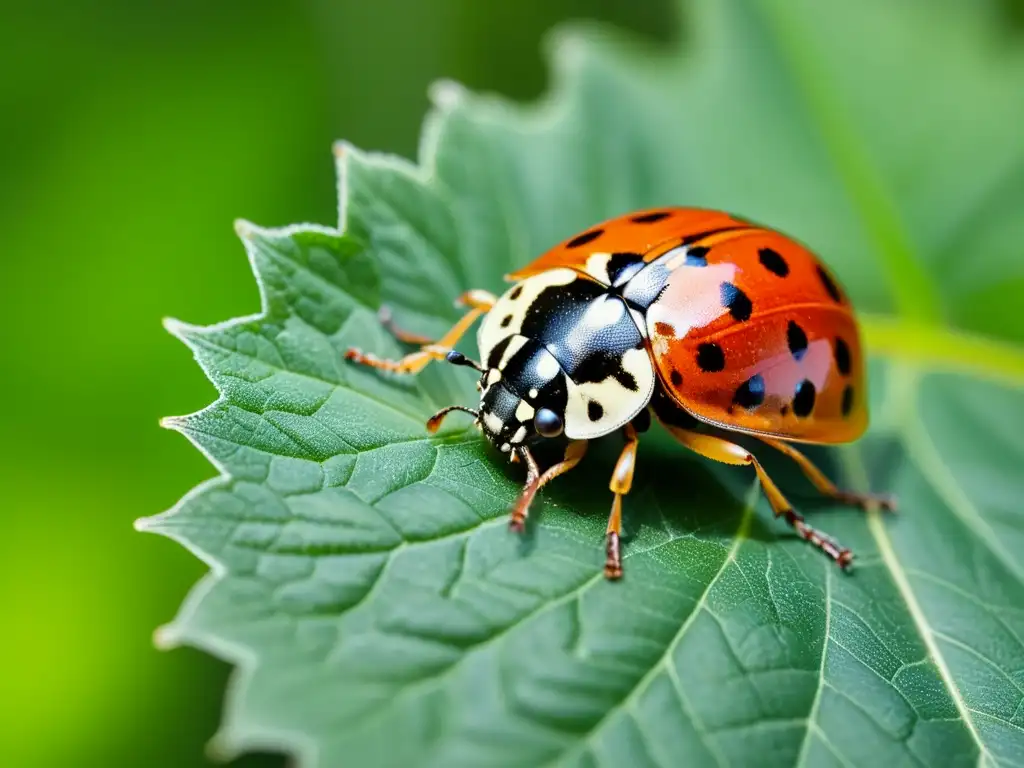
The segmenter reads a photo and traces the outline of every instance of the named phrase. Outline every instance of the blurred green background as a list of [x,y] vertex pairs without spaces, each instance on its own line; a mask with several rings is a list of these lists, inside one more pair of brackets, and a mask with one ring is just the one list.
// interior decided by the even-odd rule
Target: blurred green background
[[[216,396],[184,347],[160,328],[164,315],[205,324],[257,310],[258,293],[231,223],[238,216],[269,226],[305,221],[334,224],[336,207],[331,141],[343,137],[363,148],[414,156],[429,83],[440,76],[521,99],[534,98],[545,85],[539,40],[553,24],[572,17],[600,18],[664,43],[674,26],[673,0],[302,0],[202,2],[195,0],[42,2],[0,5],[5,42],[0,48],[0,316],[0,387],[7,405],[0,444],[0,479],[4,487],[0,580],[5,611],[0,641],[0,760],[11,766],[199,766],[207,764],[203,746],[217,728],[228,667],[195,651],[156,652],[151,632],[170,618],[205,566],[171,540],[134,533],[132,520],[165,509],[214,470],[182,437],[158,428],[159,417],[193,412]],[[248,756],[237,765],[281,765],[277,756]],[[1017,21],[1024,2],[1013,2]]]
[[[203,750],[219,719],[228,667],[192,650],[159,653],[152,647],[152,631],[171,617],[205,567],[171,540],[134,533],[132,520],[167,508],[214,469],[181,437],[157,427],[160,416],[194,412],[216,396],[185,348],[160,327],[164,315],[205,324],[258,310],[258,293],[231,223],[239,216],[267,226],[303,221],[336,223],[332,140],[343,137],[364,148],[414,155],[429,82],[443,76],[522,99],[539,95],[546,80],[539,42],[550,25],[572,17],[602,18],[658,39],[671,27],[671,0],[519,0],[513,4],[472,0],[302,0],[201,2],[197,0],[44,2],[0,5],[5,43],[0,48],[0,317],[0,384],[7,406],[0,445],[4,525],[0,545],[0,576],[5,614],[0,640],[0,760],[11,766],[188,766],[209,764]],[[282,764],[280,757],[243,757],[237,765]]]

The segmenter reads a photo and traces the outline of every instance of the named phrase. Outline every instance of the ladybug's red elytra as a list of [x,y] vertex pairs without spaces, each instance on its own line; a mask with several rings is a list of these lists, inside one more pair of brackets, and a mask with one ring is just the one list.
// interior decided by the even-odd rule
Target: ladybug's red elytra
[[[346,358],[379,369],[410,375],[439,359],[479,370],[480,409],[454,405],[437,412],[426,425],[433,432],[453,409],[471,413],[485,436],[501,451],[527,466],[526,484],[511,511],[511,529],[523,530],[532,499],[542,486],[579,464],[589,440],[619,431],[626,441],[609,483],[614,498],[607,529],[605,575],[614,580],[622,575],[620,545],[622,497],[631,489],[639,436],[652,413],[687,449],[722,463],[753,466],[774,512],[788,521],[799,535],[845,568],[852,560],[852,552],[804,522],[750,451],[728,440],[728,432],[750,434],[790,457],[820,492],[843,503],[894,509],[892,498],[841,491],[791,443],[833,444],[856,440],[868,427],[865,367],[857,321],[847,297],[823,263],[805,247],[785,235],[720,211],[674,207],[634,212],[604,222],[556,246],[525,267],[505,277],[514,284],[500,298],[476,289],[459,298],[470,311],[437,342],[391,328],[400,340],[422,344],[421,349],[395,362],[350,349]],[[529,448],[539,440],[567,439],[563,460],[541,472]],[[478,341],[482,362],[471,361],[453,347],[481,316]]]

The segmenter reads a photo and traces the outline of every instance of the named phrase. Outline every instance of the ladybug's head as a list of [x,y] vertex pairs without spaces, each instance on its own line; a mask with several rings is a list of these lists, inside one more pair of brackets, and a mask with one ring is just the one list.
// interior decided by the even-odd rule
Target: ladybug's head
[[427,427],[434,432],[448,412],[458,410],[474,414],[478,427],[493,445],[512,458],[523,451],[527,445],[540,439],[560,437],[564,431],[566,396],[561,370],[555,365],[555,374],[547,381],[538,380],[536,376],[515,366],[503,369],[483,367],[453,350],[445,358],[452,364],[474,367],[482,374],[476,386],[481,393],[479,411],[460,406],[445,408],[430,419]]

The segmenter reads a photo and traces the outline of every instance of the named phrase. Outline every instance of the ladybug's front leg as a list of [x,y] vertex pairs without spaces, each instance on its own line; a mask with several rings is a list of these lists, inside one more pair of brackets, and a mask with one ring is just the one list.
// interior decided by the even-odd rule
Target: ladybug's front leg
[[518,449],[527,466],[527,479],[521,492],[510,513],[509,527],[512,531],[521,532],[525,529],[525,524],[531,503],[539,489],[555,478],[575,467],[585,455],[588,443],[584,440],[573,440],[566,447],[563,460],[541,473],[532,455],[524,445]]
[[[469,329],[477,319],[488,312],[497,300],[493,295],[485,291],[473,290],[465,293],[458,299],[457,304],[469,306],[470,310],[440,339],[435,342],[426,344],[419,350],[403,357],[397,361],[382,359],[354,348],[347,349],[345,358],[359,364],[396,373],[405,374],[417,373],[433,360],[443,360],[458,341]],[[424,337],[397,330],[391,323],[389,317],[385,314],[384,323],[400,340],[425,341]]]
[[604,568],[605,576],[609,579],[617,579],[622,577],[622,569],[620,545],[621,535],[621,513],[622,497],[630,490],[635,469],[638,440],[636,429],[630,423],[623,429],[626,443],[616,464],[609,486],[610,490],[615,494],[606,532],[606,562]]
[[850,550],[841,546],[832,538],[806,524],[802,515],[795,511],[792,506],[767,474],[760,463],[751,453],[741,446],[718,437],[667,425],[673,436],[691,450],[707,458],[728,464],[753,466],[761,483],[764,492],[777,517],[784,517],[802,538],[821,550],[839,565],[844,568],[852,562],[853,555]]

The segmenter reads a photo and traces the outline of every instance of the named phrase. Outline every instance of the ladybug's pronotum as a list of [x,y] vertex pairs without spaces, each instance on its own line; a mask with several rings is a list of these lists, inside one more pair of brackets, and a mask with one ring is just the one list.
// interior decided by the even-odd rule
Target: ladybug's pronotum
[[[532,499],[540,487],[579,464],[589,440],[619,431],[626,442],[609,483],[614,497],[607,529],[605,574],[611,579],[622,576],[620,544],[622,498],[631,488],[639,434],[650,424],[650,412],[687,448],[722,463],[753,466],[775,514],[786,519],[799,535],[844,567],[852,561],[852,552],[805,523],[751,453],[728,439],[729,432],[750,434],[792,458],[821,493],[847,504],[893,506],[892,499],[840,491],[791,442],[838,443],[856,440],[867,427],[865,367],[854,310],[830,272],[810,251],[789,237],[722,212],[688,208],[666,208],[632,213],[600,224],[564,242],[506,278],[515,284],[499,298],[475,289],[459,299],[470,311],[436,343],[392,328],[400,339],[423,344],[422,349],[394,362],[350,349],[346,356],[355,362],[398,373],[415,373],[437,358],[479,370],[480,409],[456,405],[439,411],[426,425],[433,432],[453,409],[471,413],[485,436],[500,450],[527,467],[526,483],[511,512],[511,528],[522,531]],[[529,448],[538,441],[557,438],[567,441],[563,460],[541,472]],[[478,338],[481,362],[469,360],[452,347],[482,315]]]

